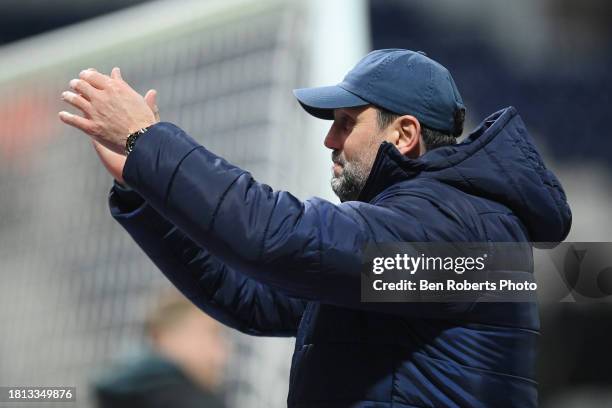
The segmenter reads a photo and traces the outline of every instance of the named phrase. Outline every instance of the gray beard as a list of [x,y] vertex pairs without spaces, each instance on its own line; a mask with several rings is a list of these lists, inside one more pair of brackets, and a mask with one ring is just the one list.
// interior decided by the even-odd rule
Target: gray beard
[[337,177],[333,176],[331,180],[331,186],[333,191],[339,198],[341,202],[357,200],[366,182],[369,175],[370,169],[366,168],[362,163],[346,163],[345,161],[341,174]]

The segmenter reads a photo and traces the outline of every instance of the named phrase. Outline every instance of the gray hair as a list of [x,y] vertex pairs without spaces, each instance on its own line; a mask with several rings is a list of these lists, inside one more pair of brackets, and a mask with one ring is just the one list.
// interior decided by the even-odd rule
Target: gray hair
[[[463,110],[458,110],[455,118],[456,124],[456,131],[452,134],[447,133],[427,127],[421,124],[421,134],[427,151],[443,146],[456,144],[457,138],[462,134],[465,111]],[[401,115],[392,112],[380,107],[374,106],[377,110],[377,120],[379,129],[382,130],[388,126]]]

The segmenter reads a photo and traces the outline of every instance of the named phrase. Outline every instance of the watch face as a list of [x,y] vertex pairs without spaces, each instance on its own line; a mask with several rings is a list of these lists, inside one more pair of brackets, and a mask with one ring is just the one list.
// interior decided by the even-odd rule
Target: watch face
[[131,134],[128,138],[126,142],[126,153],[130,154],[129,153],[133,150],[135,144],[136,134]]
[[129,135],[126,141],[126,154],[128,154],[134,149],[137,138],[141,135],[146,132],[147,129],[141,129]]

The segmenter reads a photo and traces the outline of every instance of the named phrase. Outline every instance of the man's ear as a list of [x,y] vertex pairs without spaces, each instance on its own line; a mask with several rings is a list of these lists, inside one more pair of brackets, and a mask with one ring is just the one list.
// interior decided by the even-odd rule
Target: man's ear
[[421,127],[419,121],[413,115],[404,115],[396,119],[396,128],[397,132],[396,147],[400,152],[401,154],[410,158],[417,158],[425,152],[421,142]]

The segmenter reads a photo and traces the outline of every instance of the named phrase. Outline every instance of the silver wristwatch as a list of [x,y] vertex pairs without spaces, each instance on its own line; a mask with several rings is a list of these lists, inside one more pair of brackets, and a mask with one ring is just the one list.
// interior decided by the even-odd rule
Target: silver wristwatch
[[137,140],[140,136],[148,131],[148,127],[144,128],[142,128],[132,133],[128,136],[126,141],[125,152],[126,156],[128,156],[133,150],[135,146]]

